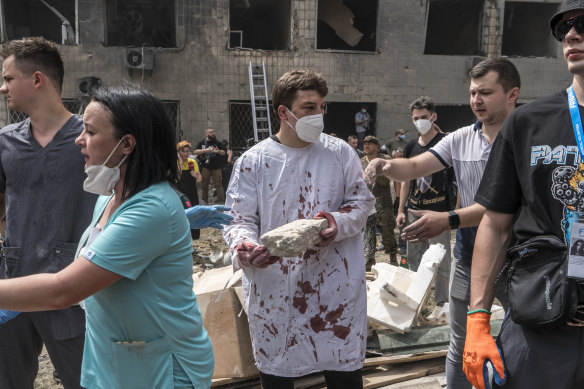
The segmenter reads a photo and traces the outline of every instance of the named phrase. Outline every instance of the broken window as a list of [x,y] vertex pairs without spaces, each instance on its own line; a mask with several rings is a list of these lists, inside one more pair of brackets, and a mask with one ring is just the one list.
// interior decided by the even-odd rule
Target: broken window
[[505,2],[504,24],[501,54],[507,56],[521,56],[554,57],[557,52],[557,43],[546,27],[551,16],[558,11],[558,4],[550,3],[514,2]]
[[242,48],[268,50],[285,50],[290,48],[291,40],[291,5],[290,0],[229,0],[229,21],[230,29],[229,48]]
[[480,37],[483,5],[483,0],[429,0],[429,4],[426,31],[426,37],[424,54],[453,55],[481,55]]
[[162,47],[176,47],[176,23],[175,4],[174,0],[168,1],[144,0],[106,0],[107,19],[106,44],[112,46],[139,46]]
[[5,0],[2,2],[3,8],[3,13],[4,29],[2,33],[3,40],[10,40],[33,36],[42,36],[47,39],[60,44],[75,44],[76,40],[75,25],[76,25],[75,12],[75,0]]
[[318,0],[317,49],[347,50],[362,51],[376,51],[376,45],[378,1],[346,0]]
[[[229,100],[229,140],[230,148],[237,152],[241,152],[248,148],[254,142],[253,117],[251,103],[249,100]],[[275,115],[271,114],[270,116],[272,131],[274,134],[279,127],[279,120]],[[271,101],[269,105],[271,108]]]

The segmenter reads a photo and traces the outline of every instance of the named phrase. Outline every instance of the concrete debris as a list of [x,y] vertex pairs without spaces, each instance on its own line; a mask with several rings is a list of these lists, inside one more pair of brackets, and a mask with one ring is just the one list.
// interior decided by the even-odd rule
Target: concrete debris
[[223,254],[222,250],[211,243],[210,245],[211,251],[210,256],[209,254],[209,259],[213,264],[217,264],[220,260],[223,261]]
[[401,333],[405,333],[410,329],[424,304],[428,295],[440,264],[446,252],[443,245],[435,244],[430,246],[423,256],[417,272],[385,263],[378,263],[372,266],[372,270],[377,276],[375,280],[367,282],[367,308],[369,323],[373,329],[388,328]]
[[266,245],[271,255],[283,257],[293,257],[301,255],[307,250],[313,247],[322,240],[319,235],[320,231],[328,226],[328,221],[325,219],[299,219],[268,232],[261,236],[262,243]]
[[222,259],[223,266],[229,266],[232,264],[232,260],[231,255],[229,251],[229,249],[223,256],[223,261]]
[[205,269],[209,269],[218,268],[226,266],[230,266],[232,263],[231,255],[228,249],[224,254],[221,249],[215,246],[211,243],[210,245],[211,251],[209,255],[205,255],[201,253],[194,249],[193,256],[193,265],[199,265]]

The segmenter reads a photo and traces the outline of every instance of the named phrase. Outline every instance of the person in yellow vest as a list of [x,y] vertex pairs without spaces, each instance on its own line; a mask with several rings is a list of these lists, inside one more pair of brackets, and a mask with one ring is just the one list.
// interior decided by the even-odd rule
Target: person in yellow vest
[[[198,165],[195,159],[189,158],[190,152],[192,146],[190,142],[186,141],[181,141],[176,146],[177,150],[179,171],[179,179],[177,183],[177,189],[188,197],[191,207],[199,204],[199,200],[197,190],[197,182],[201,182],[202,178]],[[191,230],[191,235],[193,239],[199,239],[200,235],[200,230],[196,229]]]

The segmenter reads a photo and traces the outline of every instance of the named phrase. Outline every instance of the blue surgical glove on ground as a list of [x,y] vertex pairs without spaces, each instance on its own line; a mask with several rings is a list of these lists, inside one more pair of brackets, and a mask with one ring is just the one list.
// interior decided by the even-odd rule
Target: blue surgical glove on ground
[[16,311],[11,311],[0,309],[0,324],[2,324],[8,321],[21,313]]
[[229,224],[233,218],[232,216],[224,213],[223,212],[231,210],[231,208],[226,206],[221,205],[203,206],[199,205],[186,209],[185,212],[190,224],[190,229],[201,229],[211,227],[219,229],[223,229],[223,226]]

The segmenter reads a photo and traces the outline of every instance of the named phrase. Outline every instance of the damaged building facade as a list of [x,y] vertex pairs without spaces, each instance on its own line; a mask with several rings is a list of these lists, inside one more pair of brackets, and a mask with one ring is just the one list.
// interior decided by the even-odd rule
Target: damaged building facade
[[[468,70],[487,56],[507,56],[517,65],[522,77],[521,104],[568,86],[571,79],[561,53],[561,46],[550,36],[548,18],[558,10],[560,0],[179,0],[0,0],[0,24],[2,41],[29,36],[43,36],[61,44],[67,70],[62,96],[70,110],[79,111],[93,86],[132,83],[148,88],[163,100],[177,129],[177,137],[195,142],[203,138],[206,127],[214,127],[220,139],[229,139],[232,147],[240,149],[253,134],[248,69],[249,63],[265,65],[268,90],[272,88],[278,77],[292,68],[309,68],[324,75],[330,85],[324,130],[345,137],[354,132],[354,115],[364,103],[374,118],[373,130],[380,139],[391,139],[396,128],[413,129],[407,104],[420,95],[431,95],[437,104],[438,123],[443,130],[451,131],[473,120],[468,94],[469,83]],[[21,120],[23,115],[10,111],[6,105],[0,112],[0,125]]]

